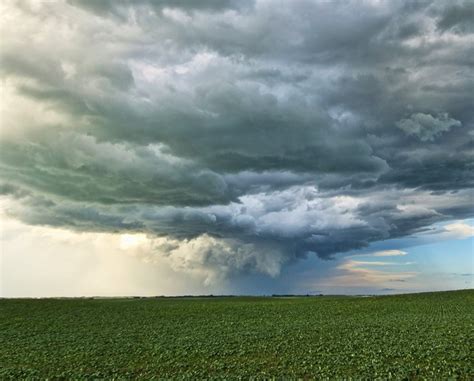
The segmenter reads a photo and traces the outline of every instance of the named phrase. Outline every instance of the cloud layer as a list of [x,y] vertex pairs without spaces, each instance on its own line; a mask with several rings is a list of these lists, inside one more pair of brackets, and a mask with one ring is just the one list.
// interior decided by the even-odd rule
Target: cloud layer
[[472,111],[474,39],[471,2],[340,2],[198,1],[84,1],[2,3],[1,72],[3,90],[0,168],[1,192],[8,200],[7,213],[27,223],[95,232],[141,232],[162,243],[151,248],[149,255],[171,256],[177,267],[207,272],[209,281],[241,272],[258,272],[276,277],[283,266],[309,254],[327,258],[341,252],[365,247],[371,242],[410,235],[436,222],[472,216],[473,154],[472,147],[474,116]]

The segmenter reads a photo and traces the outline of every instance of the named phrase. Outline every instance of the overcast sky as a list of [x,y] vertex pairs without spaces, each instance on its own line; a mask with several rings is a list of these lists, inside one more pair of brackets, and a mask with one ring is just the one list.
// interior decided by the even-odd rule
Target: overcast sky
[[1,134],[0,139],[1,296],[137,295],[223,293],[389,293],[473,287],[473,187],[474,1],[217,1],[128,1],[124,0],[4,1],[0,5]]

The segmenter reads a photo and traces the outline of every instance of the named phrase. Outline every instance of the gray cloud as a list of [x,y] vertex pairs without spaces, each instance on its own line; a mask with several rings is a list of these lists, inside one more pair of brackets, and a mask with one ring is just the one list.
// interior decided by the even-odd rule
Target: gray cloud
[[457,120],[450,118],[445,114],[435,117],[429,114],[417,113],[412,115],[407,119],[401,119],[396,125],[408,135],[415,135],[422,141],[432,141],[443,133],[448,131],[453,127],[457,127],[461,126],[461,122]]
[[474,4],[470,1],[458,1],[460,2],[455,2],[446,6],[441,13],[437,21],[437,26],[440,30],[444,31],[451,30],[457,33],[474,33],[474,24],[473,20],[474,14]]
[[470,95],[474,92],[472,22],[463,15],[472,8],[468,1],[447,6],[442,2],[328,3],[311,1],[271,3],[267,2],[70,1],[62,3],[7,3],[2,31],[1,72],[5,85],[0,161],[1,193],[14,201],[8,213],[31,224],[43,224],[92,231],[143,231],[150,235],[189,242],[205,235],[216,240],[215,248],[186,261],[190,265],[243,271],[253,267],[273,276],[282,265],[313,252],[326,259],[337,253],[366,246],[371,242],[408,235],[437,221],[473,216],[470,194],[473,185],[472,128],[474,124]]

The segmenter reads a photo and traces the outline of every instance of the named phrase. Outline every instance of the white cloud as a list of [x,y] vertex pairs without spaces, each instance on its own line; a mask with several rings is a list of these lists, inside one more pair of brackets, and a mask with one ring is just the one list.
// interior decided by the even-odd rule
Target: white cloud
[[468,224],[463,222],[456,222],[444,226],[443,229],[442,234],[443,234],[450,237],[457,238],[466,238],[474,236],[474,226]]
[[197,275],[204,280],[204,285],[221,284],[228,276],[242,271],[262,273],[274,277],[279,274],[281,266],[286,260],[282,252],[251,244],[245,244],[234,240],[218,239],[205,234],[192,239],[179,240],[165,237],[153,239],[153,250],[147,253],[146,258],[152,261],[166,261],[175,271]]

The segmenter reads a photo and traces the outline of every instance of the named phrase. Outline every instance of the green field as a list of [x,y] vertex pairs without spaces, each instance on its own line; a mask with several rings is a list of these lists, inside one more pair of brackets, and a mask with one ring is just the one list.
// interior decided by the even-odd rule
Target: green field
[[0,379],[51,378],[55,379],[194,378],[275,378],[372,379],[474,379],[473,351],[474,337],[474,290],[379,297],[328,297],[256,298],[247,297],[213,298],[81,299],[0,300]]

